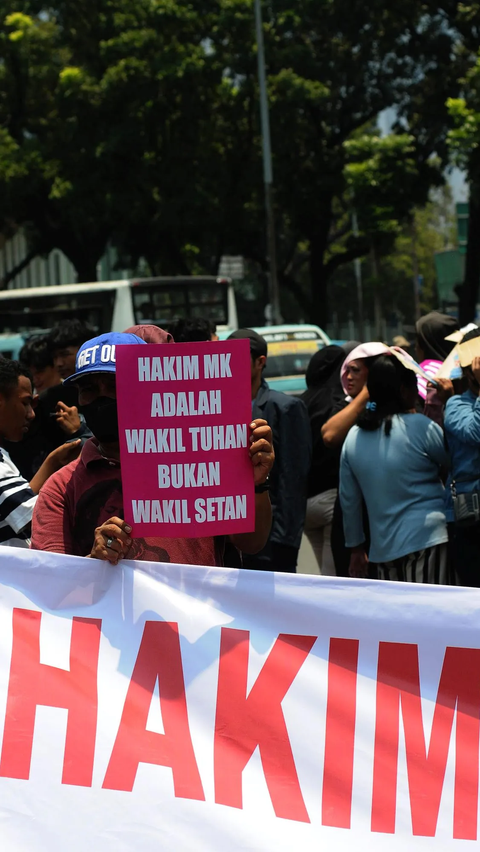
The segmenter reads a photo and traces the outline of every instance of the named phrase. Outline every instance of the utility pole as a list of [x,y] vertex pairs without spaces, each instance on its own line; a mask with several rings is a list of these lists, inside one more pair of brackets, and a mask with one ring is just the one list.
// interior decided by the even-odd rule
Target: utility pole
[[375,335],[378,340],[382,340],[382,309],[379,291],[379,272],[377,255],[374,243],[372,241],[371,252],[372,267],[374,282],[374,307],[375,329]]
[[[357,289],[358,322],[358,330],[360,341],[364,342],[364,317],[363,294],[362,269],[361,264],[361,258],[356,258],[354,261],[354,267]],[[355,237],[359,236],[358,220],[356,210],[353,210],[352,217],[352,230]]]
[[255,14],[260,102],[263,156],[265,197],[267,241],[267,248],[269,264],[269,294],[272,316],[272,323],[276,325],[281,323],[281,319],[277,267],[275,225],[273,203],[273,177],[270,130],[269,109],[267,88],[261,0],[255,0]]
[[411,243],[412,263],[412,267],[414,290],[414,300],[415,322],[419,320],[421,316],[420,291],[420,281],[418,260],[417,247],[417,238],[415,222],[416,221],[412,220],[411,231]]

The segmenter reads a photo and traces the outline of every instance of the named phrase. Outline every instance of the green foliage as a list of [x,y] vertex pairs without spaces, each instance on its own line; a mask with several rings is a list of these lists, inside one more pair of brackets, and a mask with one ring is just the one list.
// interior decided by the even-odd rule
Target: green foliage
[[461,323],[465,324],[475,319],[480,279],[480,247],[478,236],[480,229],[480,57],[479,49],[480,36],[480,3],[460,5],[458,26],[461,37],[457,51],[463,67],[463,73],[460,79],[461,88],[460,97],[451,97],[446,101],[452,126],[447,139],[453,161],[466,171],[469,187],[469,229],[464,281],[459,293],[459,316]]
[[[260,274],[267,269],[253,0],[95,0],[58,0],[54,8],[35,0],[0,0],[0,228],[9,229],[13,223],[26,224],[34,247],[43,252],[56,245],[74,262],[81,280],[94,277],[96,263],[110,240],[124,265],[136,267],[142,257],[152,274],[216,272],[221,254],[242,254]],[[426,203],[430,189],[441,181],[441,169],[431,154],[443,152],[446,119],[445,90],[456,96],[451,70],[456,31],[445,22],[458,11],[452,0],[408,0],[388,8],[383,0],[354,4],[349,0],[277,0],[263,9],[273,149],[280,279],[289,315],[296,301],[304,315],[325,322],[335,270],[374,249],[380,258],[390,251],[416,206]],[[374,127],[379,112],[394,105],[403,123],[385,138]],[[350,229],[353,208],[358,214],[359,235]],[[463,6],[462,25],[468,30],[468,14]]]
[[[377,260],[378,282],[375,278],[370,255],[362,264],[366,316],[373,317],[375,295],[379,298],[382,312],[393,323],[399,318],[411,325],[414,319],[414,252],[422,281],[421,292],[421,310],[426,312],[439,307],[436,285],[434,253],[456,246],[456,224],[455,209],[450,188],[446,186],[433,192],[426,206],[415,208],[411,222],[402,226],[388,252]],[[341,322],[346,322],[351,314],[357,316],[354,286],[353,265],[336,273],[335,281],[333,309]]]
[[421,304],[422,312],[427,312],[439,306],[436,288],[436,275],[434,261],[434,253],[450,248],[454,248],[456,243],[456,226],[455,211],[450,189],[446,187],[441,191],[434,193],[426,206],[415,210],[411,227],[404,227],[396,240],[393,252],[382,263],[382,275],[389,284],[383,290],[389,302],[385,305],[387,310],[396,310],[404,317],[408,319],[414,316],[413,293],[413,253],[415,252],[418,265],[418,272],[422,279],[421,294]]
[[446,103],[453,126],[448,135],[448,141],[451,151],[453,161],[461,168],[465,169],[469,173],[471,180],[476,176],[480,154],[480,53],[462,81],[462,85],[464,96],[460,98],[449,98]]
[[393,134],[383,137],[371,134],[366,134],[346,141],[344,146],[347,159],[345,170],[346,186],[351,189],[354,202],[361,208],[361,218],[362,230],[374,237],[383,233],[396,233],[400,226],[400,220],[406,216],[412,208],[415,184],[418,179],[418,169],[415,157],[415,140],[409,134]]

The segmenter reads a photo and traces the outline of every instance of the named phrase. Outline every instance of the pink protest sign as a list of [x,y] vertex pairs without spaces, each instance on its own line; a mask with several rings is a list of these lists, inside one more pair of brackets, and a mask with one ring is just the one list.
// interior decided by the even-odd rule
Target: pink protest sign
[[132,525],[134,537],[152,537],[191,538],[251,532],[255,529],[255,502],[252,463],[249,455],[251,419],[250,352],[248,339],[222,342],[166,345],[143,345],[118,346],[116,353],[118,411],[125,520]]

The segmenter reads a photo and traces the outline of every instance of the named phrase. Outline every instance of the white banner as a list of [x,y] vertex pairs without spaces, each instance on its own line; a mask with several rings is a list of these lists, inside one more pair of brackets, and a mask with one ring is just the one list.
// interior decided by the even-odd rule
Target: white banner
[[66,852],[159,852],[314,852],[336,850],[465,850],[477,839],[480,694],[480,590],[423,586],[144,563],[125,563],[117,568],[92,560],[0,547],[0,811],[2,852]]

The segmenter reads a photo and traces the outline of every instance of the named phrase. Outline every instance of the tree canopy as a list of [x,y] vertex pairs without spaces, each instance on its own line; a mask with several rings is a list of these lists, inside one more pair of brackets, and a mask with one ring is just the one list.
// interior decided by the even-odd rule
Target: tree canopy
[[[253,0],[134,0],[59,0],[54,9],[38,0],[0,0],[0,229],[7,233],[19,225],[25,226],[33,253],[46,253],[55,245],[74,263],[80,280],[94,280],[97,263],[108,242],[116,246],[121,262],[134,267],[142,257],[152,274],[216,272],[222,254],[241,254],[261,272],[267,269]],[[391,251],[418,206],[426,204],[432,187],[441,184],[448,126],[447,98],[460,96],[459,63],[466,69],[466,57],[457,53],[459,5],[451,0],[408,0],[390,7],[382,0],[361,4],[343,0],[276,0],[263,8],[271,119],[280,282],[284,293],[296,299],[309,317],[324,323],[328,315],[329,282],[341,266],[374,250],[381,256]],[[396,124],[385,137],[377,132],[378,115],[387,108],[395,108]],[[352,232],[352,211],[357,213],[359,233]],[[461,24],[470,33],[464,5]]]

